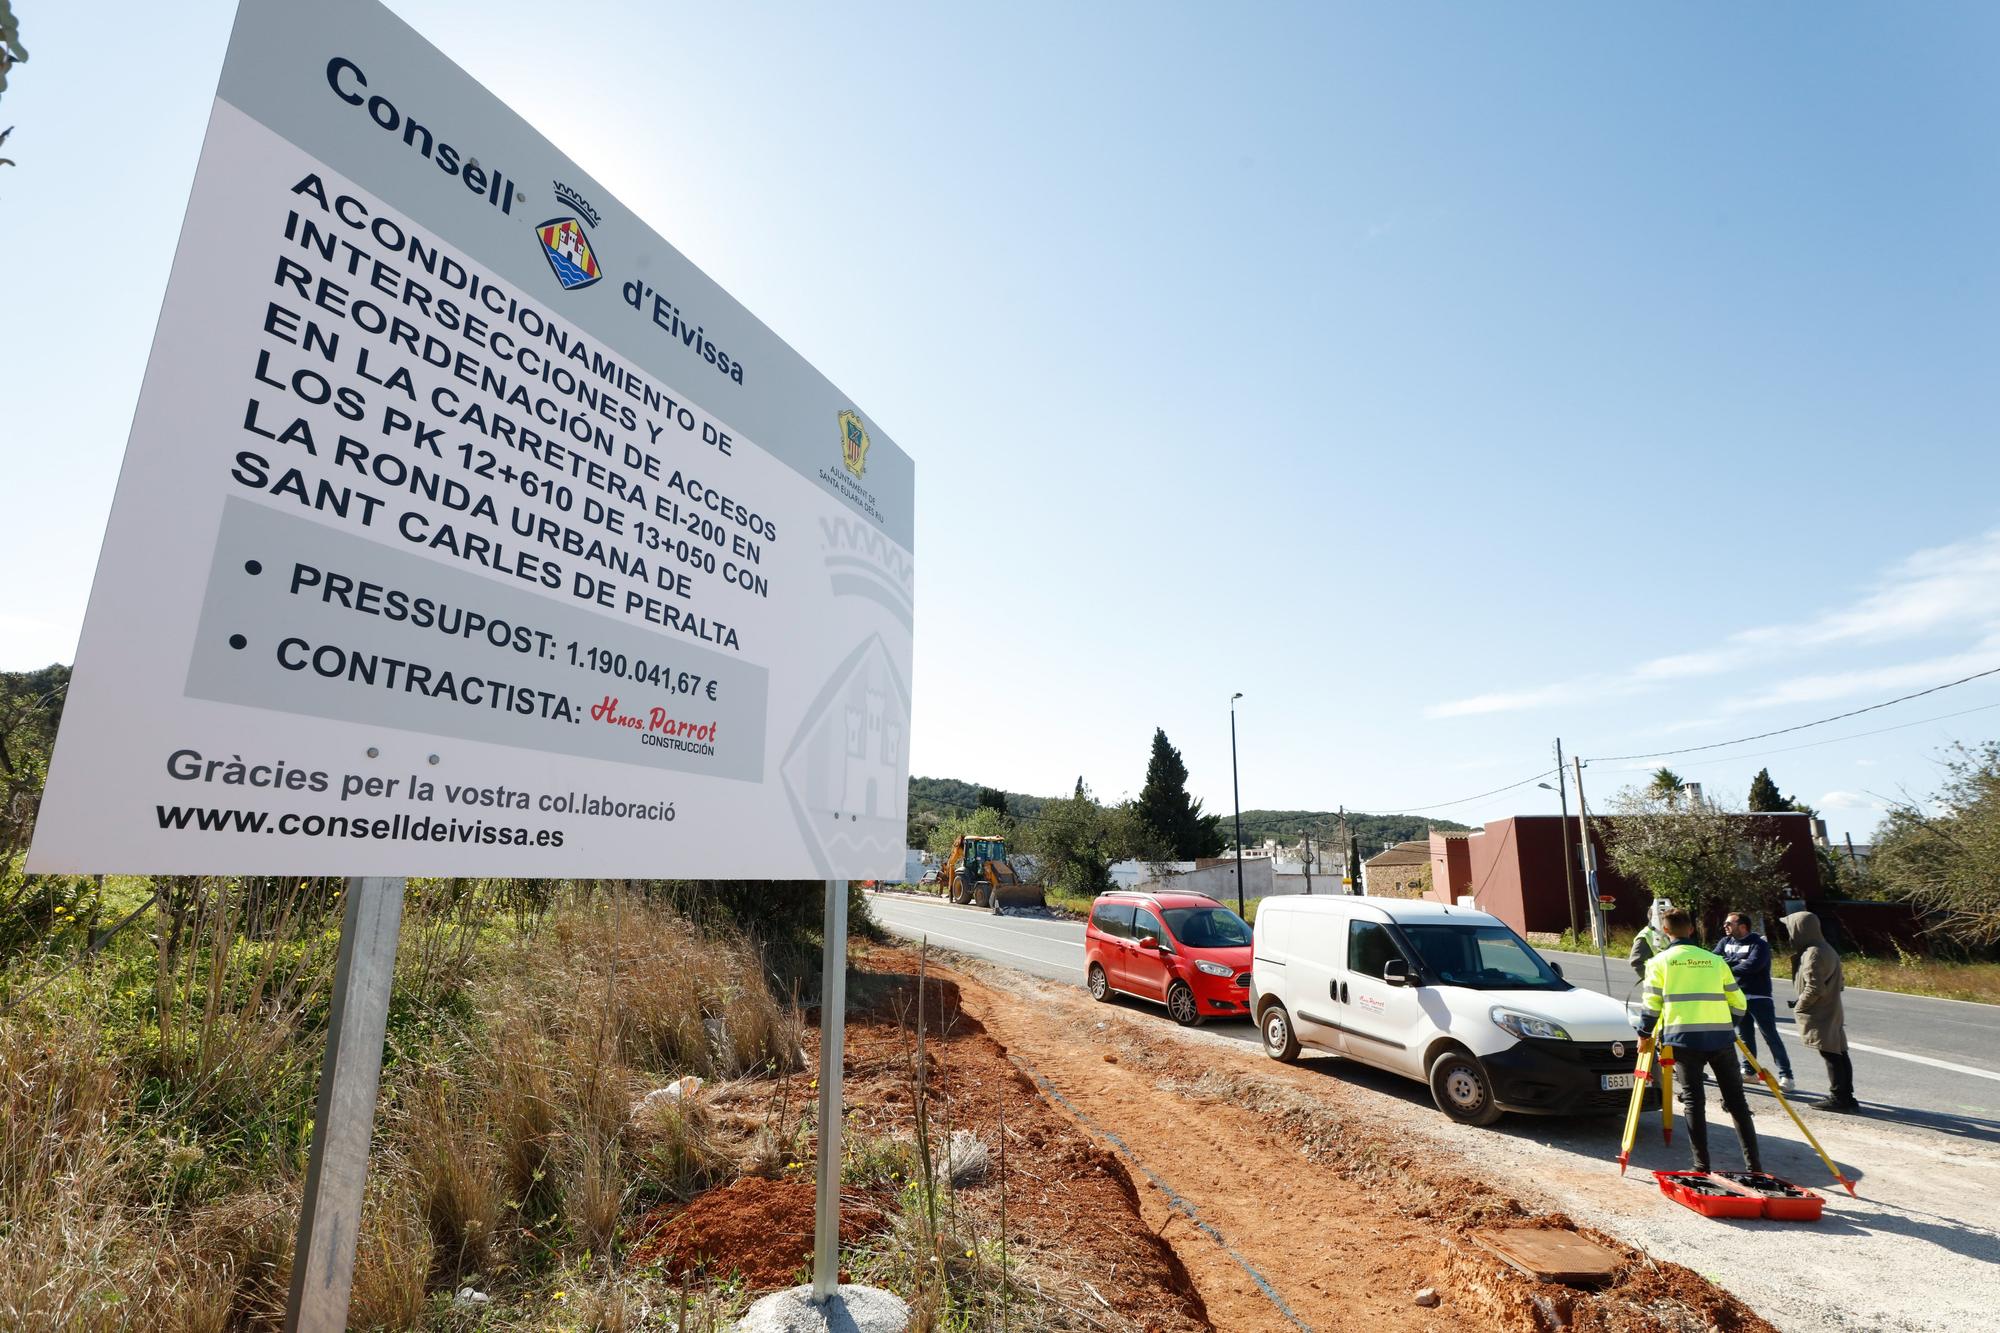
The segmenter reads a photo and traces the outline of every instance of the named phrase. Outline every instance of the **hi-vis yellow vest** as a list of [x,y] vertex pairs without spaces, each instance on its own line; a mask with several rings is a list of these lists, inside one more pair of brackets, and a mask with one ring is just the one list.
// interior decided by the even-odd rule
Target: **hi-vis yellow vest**
[[1679,942],[1649,959],[1644,979],[1643,995],[1646,1009],[1656,1017],[1655,1039],[1666,1045],[1682,1044],[1687,1036],[1697,1033],[1734,1033],[1734,1016],[1745,1011],[1747,1004],[1726,961],[1691,942]]

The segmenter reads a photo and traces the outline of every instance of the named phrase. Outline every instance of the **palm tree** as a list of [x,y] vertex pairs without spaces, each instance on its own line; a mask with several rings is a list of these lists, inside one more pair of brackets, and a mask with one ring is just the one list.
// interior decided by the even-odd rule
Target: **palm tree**
[[1652,776],[1648,789],[1651,794],[1670,801],[1678,797],[1685,790],[1686,783],[1669,768],[1662,766]]

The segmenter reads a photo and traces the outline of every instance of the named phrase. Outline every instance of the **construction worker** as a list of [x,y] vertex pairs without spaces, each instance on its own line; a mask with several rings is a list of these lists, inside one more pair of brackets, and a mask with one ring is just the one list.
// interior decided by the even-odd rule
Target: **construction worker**
[[1821,1109],[1855,1114],[1863,1109],[1853,1093],[1853,1069],[1844,1030],[1843,971],[1840,956],[1824,938],[1817,915],[1801,911],[1783,919],[1793,953],[1793,984],[1798,996],[1792,1003],[1804,1043],[1818,1051],[1827,1069],[1831,1091],[1829,1099],[1820,1103]]
[[1694,924],[1688,913],[1670,908],[1660,918],[1660,927],[1671,943],[1648,960],[1644,980],[1644,1014],[1641,1021],[1641,1050],[1648,1049],[1656,1037],[1676,1061],[1675,1075],[1685,1113],[1695,1172],[1711,1171],[1707,1133],[1705,1071],[1713,1073],[1724,1104],[1736,1126],[1747,1170],[1761,1172],[1758,1141],[1733,1050],[1736,1038],[1736,1017],[1746,1012],[1745,998],[1725,960],[1693,943]]
[[1669,947],[1672,941],[1661,927],[1661,920],[1665,913],[1674,910],[1675,904],[1669,899],[1655,897],[1649,909],[1647,924],[1636,935],[1627,960],[1637,976],[1644,979],[1649,959]]
[[[1756,1029],[1762,1028],[1778,1071],[1780,1089],[1790,1093],[1795,1087],[1787,1050],[1778,1035],[1771,981],[1771,951],[1768,941],[1751,930],[1747,916],[1741,910],[1728,913],[1720,954],[1728,964],[1742,990],[1748,1009],[1737,1021],[1738,1036],[1751,1056],[1757,1055]],[[1753,1076],[1753,1067],[1747,1058],[1739,1066],[1745,1080]]]

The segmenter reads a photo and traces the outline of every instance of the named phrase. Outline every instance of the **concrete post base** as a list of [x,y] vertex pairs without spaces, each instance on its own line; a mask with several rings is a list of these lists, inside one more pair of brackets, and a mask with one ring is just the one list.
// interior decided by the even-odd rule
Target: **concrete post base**
[[878,1288],[842,1283],[835,1296],[823,1306],[813,1303],[811,1286],[801,1286],[768,1295],[756,1301],[734,1327],[737,1333],[904,1333],[909,1323],[908,1307],[898,1296]]

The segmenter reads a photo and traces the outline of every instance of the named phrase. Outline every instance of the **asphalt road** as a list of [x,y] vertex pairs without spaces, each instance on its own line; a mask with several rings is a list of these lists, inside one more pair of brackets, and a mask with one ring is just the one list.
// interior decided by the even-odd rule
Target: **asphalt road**
[[[1873,1114],[1950,1136],[2000,1143],[2000,1007],[1875,991],[1849,989],[1844,996],[1847,1028],[1854,1058],[1857,1095]],[[870,907],[886,928],[908,938],[928,937],[936,944],[1049,979],[1083,984],[1083,923],[1076,921],[1028,917],[997,917],[983,910],[903,895],[873,894]],[[1596,956],[1544,950],[1571,982],[1623,1001],[1636,996],[1636,980],[1622,957],[1608,959],[1608,970]],[[1795,1040],[1791,1016],[1783,1006],[1792,994],[1788,981],[1775,981],[1781,1033],[1785,1033],[1800,1090],[1810,1099],[1826,1091],[1825,1069],[1816,1055]],[[1247,1022],[1210,1022],[1217,1034],[1255,1043],[1256,1033]]]

